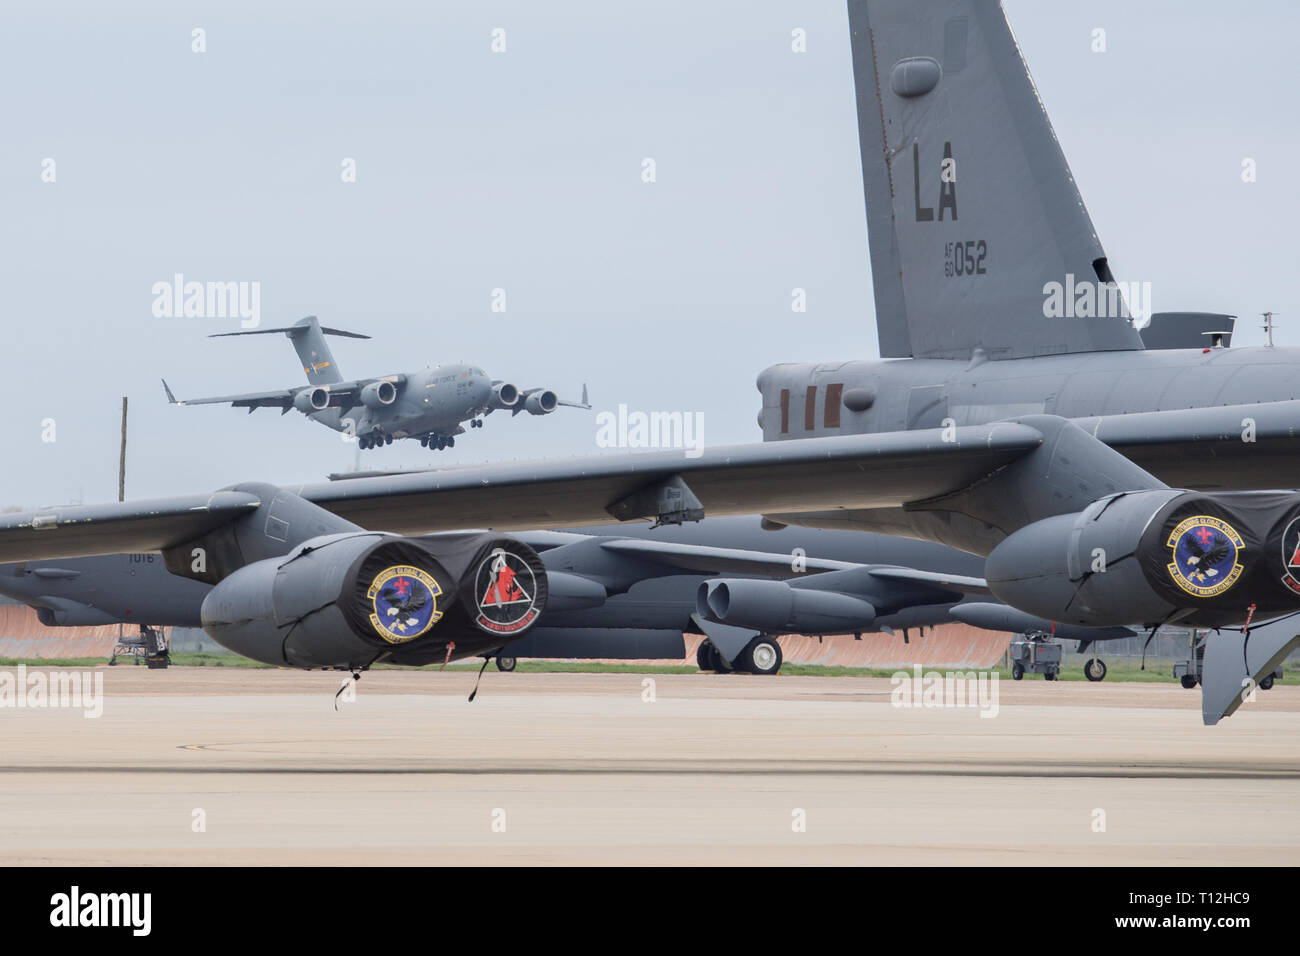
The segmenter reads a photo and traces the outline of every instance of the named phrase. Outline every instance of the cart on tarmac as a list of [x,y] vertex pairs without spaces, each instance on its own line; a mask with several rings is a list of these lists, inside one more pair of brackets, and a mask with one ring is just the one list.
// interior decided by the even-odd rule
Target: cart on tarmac
[[1039,633],[1029,633],[1012,641],[1009,646],[1009,655],[1011,662],[1012,680],[1021,680],[1025,673],[1042,673],[1047,681],[1057,680],[1061,667],[1063,648],[1061,644],[1048,639],[1047,635]]

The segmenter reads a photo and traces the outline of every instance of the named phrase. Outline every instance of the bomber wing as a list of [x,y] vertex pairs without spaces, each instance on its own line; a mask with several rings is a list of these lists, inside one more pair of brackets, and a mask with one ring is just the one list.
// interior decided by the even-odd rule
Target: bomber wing
[[[714,448],[693,459],[678,451],[504,463],[282,488],[365,528],[411,534],[476,527],[506,530],[588,525],[638,519],[681,520],[683,504],[695,503],[710,515],[751,514],[765,510],[886,507],[955,492],[981,480],[1037,448],[1044,439],[1039,429],[1019,424],[997,424],[953,429],[819,438]],[[0,516],[0,561],[164,549],[189,540],[256,507],[255,495],[230,490],[212,495],[49,509]]]
[[578,526],[636,519],[693,520],[691,500],[707,515],[738,515],[808,508],[813,501],[828,509],[894,507],[963,489],[1038,447],[1043,439],[1039,430],[1015,422],[958,428],[814,438],[709,448],[694,459],[675,451],[499,463],[311,484],[286,489],[362,527],[410,534],[475,527],[516,530]]
[[986,594],[988,590],[985,580],[977,577],[924,571],[900,566],[868,564],[802,556],[796,562],[790,554],[683,544],[661,541],[612,537],[601,542],[602,549],[614,553],[645,559],[686,571],[710,574],[757,574],[777,578],[797,578],[813,573],[865,568],[875,577],[969,593]]

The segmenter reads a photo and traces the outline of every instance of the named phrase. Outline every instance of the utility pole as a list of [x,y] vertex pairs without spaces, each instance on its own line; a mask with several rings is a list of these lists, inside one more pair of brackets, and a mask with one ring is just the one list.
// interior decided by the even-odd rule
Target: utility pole
[[128,397],[122,396],[121,435],[119,465],[118,502],[124,501],[126,457],[127,425]]

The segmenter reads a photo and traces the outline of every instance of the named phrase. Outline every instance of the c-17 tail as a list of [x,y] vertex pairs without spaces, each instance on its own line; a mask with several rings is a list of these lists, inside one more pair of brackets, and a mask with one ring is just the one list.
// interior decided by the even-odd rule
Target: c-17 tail
[[[848,0],[848,11],[879,343],[882,357],[969,358],[976,347],[997,358],[1144,347],[1112,278],[1104,252],[998,0]],[[1047,285],[1059,282],[1064,296],[1086,284],[1110,304],[1109,315],[1049,315]]]
[[320,326],[316,316],[308,316],[289,327],[285,327],[214,334],[208,337],[222,337],[244,335],[285,333],[291,339],[310,385],[334,384],[345,381],[324,338],[325,334],[360,339],[369,339],[367,335]]

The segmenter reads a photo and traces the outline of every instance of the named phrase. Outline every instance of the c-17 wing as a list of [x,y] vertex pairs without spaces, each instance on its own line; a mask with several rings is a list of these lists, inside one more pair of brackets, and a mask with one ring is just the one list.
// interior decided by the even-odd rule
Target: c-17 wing
[[568,400],[561,398],[557,399],[557,404],[561,406],[573,407],[590,410],[592,407],[589,401],[588,390],[586,383],[582,385],[581,401]]
[[169,403],[174,405],[229,404],[235,407],[245,407],[252,411],[260,407],[276,407],[286,411],[292,407],[295,393],[302,389],[285,389],[236,395],[177,400],[164,378],[162,382]]
[[176,405],[229,404],[235,407],[246,407],[251,412],[260,407],[276,407],[285,412],[294,407],[294,401],[299,393],[308,392],[313,393],[312,410],[317,411],[332,407],[348,410],[361,404],[360,393],[368,385],[382,382],[391,383],[394,387],[393,398],[406,380],[406,375],[394,375],[323,385],[305,385],[292,388],[236,395],[177,400],[166,382],[162,382],[169,403]]
[[[588,525],[635,519],[692,520],[695,510],[713,515],[742,515],[765,511],[891,507],[962,490],[1036,449],[1045,439],[1038,429],[1017,422],[956,428],[792,440],[714,448],[692,458],[675,451],[502,463],[280,488],[282,494],[296,494],[361,527],[410,534],[479,527],[509,530]],[[162,550],[191,540],[211,529],[217,516],[200,503],[220,495],[47,509],[38,512],[0,515],[0,561],[91,555],[128,550]],[[241,505],[265,486],[238,486],[227,493],[239,496]]]

